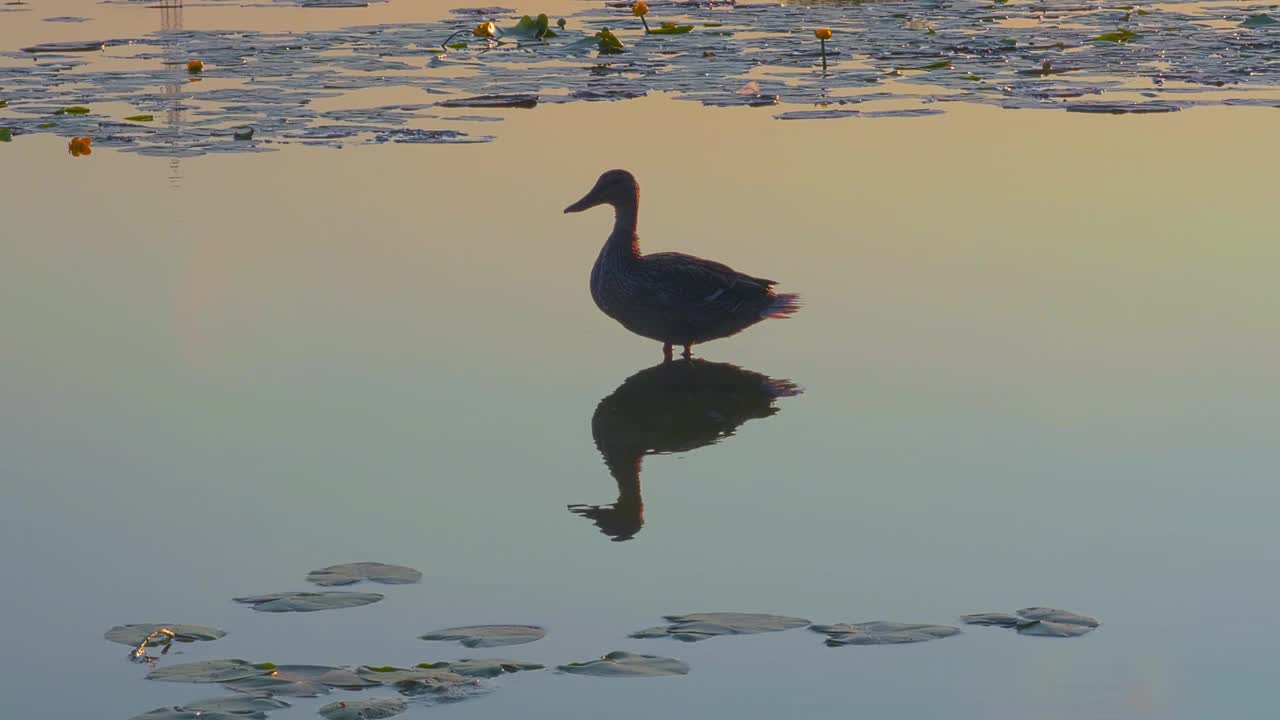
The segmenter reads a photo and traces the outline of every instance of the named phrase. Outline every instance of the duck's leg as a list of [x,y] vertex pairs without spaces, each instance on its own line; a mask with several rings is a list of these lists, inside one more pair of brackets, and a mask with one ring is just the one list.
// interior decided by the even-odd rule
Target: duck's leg
[[692,343],[683,345],[682,358],[688,359],[692,357],[691,347],[692,349]]
[[673,348],[672,344],[668,342],[669,343],[664,343],[663,348],[664,361],[671,362],[673,355]]

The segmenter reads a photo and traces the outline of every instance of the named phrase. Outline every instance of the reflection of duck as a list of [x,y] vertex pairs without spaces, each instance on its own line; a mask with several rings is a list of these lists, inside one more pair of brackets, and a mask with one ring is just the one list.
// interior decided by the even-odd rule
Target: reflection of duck
[[602,311],[634,333],[663,343],[664,357],[671,358],[673,345],[683,345],[683,357],[690,357],[693,344],[731,336],[767,318],[785,318],[801,308],[798,294],[778,294],[773,288],[775,281],[739,273],[724,264],[681,253],[667,252],[641,255],[637,235],[639,191],[635,178],[625,170],[606,171],[587,195],[565,209],[565,213],[578,212],[606,203],[615,209],[615,224],[592,269],[590,286],[593,299]]
[[663,363],[636,373],[598,404],[592,418],[592,436],[618,486],[619,495],[614,505],[569,505],[571,512],[591,519],[602,532],[617,541],[630,540],[643,526],[643,506],[640,483],[640,468],[644,455],[684,452],[705,446],[732,435],[740,425],[752,419],[769,417],[779,411],[773,404],[777,398],[800,394],[800,389],[789,381],[772,378],[728,364],[694,360]]

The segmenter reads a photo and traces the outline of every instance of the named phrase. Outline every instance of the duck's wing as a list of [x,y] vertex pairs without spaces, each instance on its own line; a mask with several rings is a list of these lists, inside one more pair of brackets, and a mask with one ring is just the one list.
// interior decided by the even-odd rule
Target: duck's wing
[[643,257],[643,266],[652,279],[652,285],[661,289],[667,300],[687,308],[731,314],[743,311],[756,313],[776,295],[771,288],[777,281],[743,274],[721,263],[681,253],[653,253]]

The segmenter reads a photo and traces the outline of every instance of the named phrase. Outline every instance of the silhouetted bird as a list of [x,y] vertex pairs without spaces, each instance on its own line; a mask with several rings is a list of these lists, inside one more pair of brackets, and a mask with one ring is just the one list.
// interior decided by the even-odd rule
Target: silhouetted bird
[[611,170],[602,174],[590,192],[563,212],[579,212],[605,203],[614,207],[615,224],[592,269],[590,284],[593,300],[602,311],[634,333],[663,343],[664,356],[670,359],[673,345],[683,345],[683,357],[690,357],[693,344],[731,336],[764,319],[787,317],[800,308],[799,295],[775,293],[773,280],[746,275],[720,263],[685,254],[670,252],[640,255],[637,233],[639,190],[635,177],[625,170]]
[[600,530],[615,541],[629,540],[641,530],[644,521],[640,479],[641,466],[644,455],[685,452],[709,445],[732,435],[740,425],[752,419],[769,417],[779,411],[773,404],[777,398],[797,395],[802,391],[792,382],[769,377],[728,364],[694,360],[665,362],[636,373],[600,402],[592,417],[592,437],[618,487],[618,500],[612,505],[569,505],[570,511],[591,519]]

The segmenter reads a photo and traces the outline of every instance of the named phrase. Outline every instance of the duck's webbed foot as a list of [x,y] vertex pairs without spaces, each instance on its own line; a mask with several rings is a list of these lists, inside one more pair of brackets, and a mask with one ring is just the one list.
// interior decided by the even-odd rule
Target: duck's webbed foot
[[692,343],[686,344],[683,347],[682,358],[688,359],[692,357],[692,353],[691,349],[692,347]]
[[663,348],[664,361],[668,362],[672,360],[673,354],[673,347],[671,343],[664,343]]

